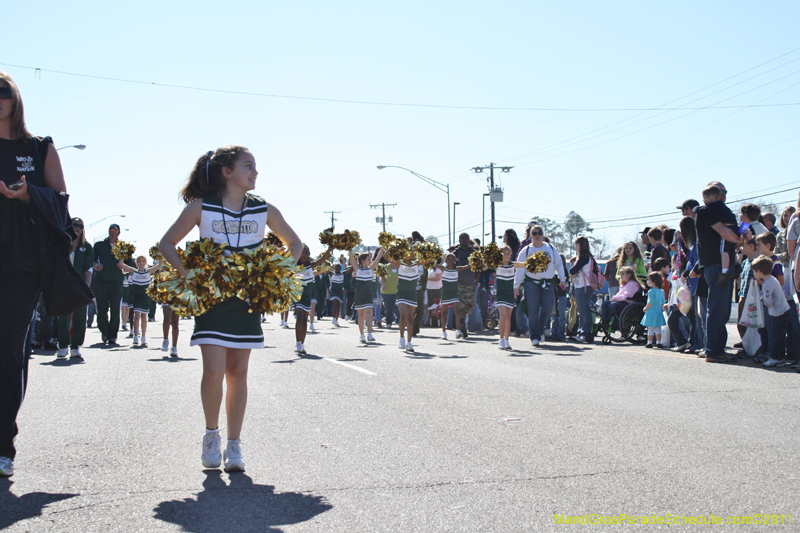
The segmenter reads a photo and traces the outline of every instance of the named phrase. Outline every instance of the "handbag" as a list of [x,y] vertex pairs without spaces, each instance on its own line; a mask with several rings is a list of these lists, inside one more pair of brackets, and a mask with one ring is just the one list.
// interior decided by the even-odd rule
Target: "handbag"
[[756,280],[751,280],[750,285],[743,309],[742,314],[739,318],[738,324],[750,328],[765,328],[765,321],[764,312],[759,295],[759,290]]

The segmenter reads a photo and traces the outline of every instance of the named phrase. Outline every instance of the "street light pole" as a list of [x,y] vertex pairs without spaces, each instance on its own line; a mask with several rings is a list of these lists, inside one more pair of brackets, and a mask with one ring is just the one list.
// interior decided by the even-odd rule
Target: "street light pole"
[[72,145],[59,148],[56,150],[59,151],[68,148],[74,148],[80,150],[84,150],[86,147],[86,145],[80,144],[76,145]]
[[490,196],[490,193],[484,193],[482,199],[482,242],[485,241],[485,235],[486,237],[485,228],[485,200],[487,196]]
[[[453,227],[452,232],[453,238],[455,238],[456,228],[455,220],[456,208],[457,205],[460,205],[460,202],[453,202]],[[452,243],[450,245],[452,248]]]
[[380,165],[376,167],[380,170],[387,168],[399,168],[407,171],[443,192],[446,192],[447,196],[448,231],[448,247],[452,246],[452,242],[454,235],[451,234],[450,229],[450,197],[449,184],[443,184],[409,169],[404,167],[391,165],[389,166]]
[[94,226],[100,222],[109,218],[116,217],[120,217],[125,218],[126,215],[109,215],[91,223],[85,226],[84,231]]

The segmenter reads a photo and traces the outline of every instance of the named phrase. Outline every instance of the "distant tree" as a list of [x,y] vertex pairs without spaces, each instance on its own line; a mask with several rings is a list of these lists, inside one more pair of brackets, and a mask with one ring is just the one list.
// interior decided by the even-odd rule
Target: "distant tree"
[[582,217],[574,211],[571,211],[567,216],[563,225],[566,241],[571,245],[577,237],[583,235],[589,238],[591,233],[594,231],[590,224]]
[[439,241],[437,237],[432,235],[425,237],[425,241],[427,242],[431,242],[437,244],[439,244]]

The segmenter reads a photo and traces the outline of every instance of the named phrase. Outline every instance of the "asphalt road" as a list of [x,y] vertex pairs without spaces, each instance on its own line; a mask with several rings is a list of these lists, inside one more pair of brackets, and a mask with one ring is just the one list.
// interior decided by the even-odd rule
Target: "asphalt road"
[[[294,355],[294,330],[281,330],[273,317],[264,325],[267,347],[252,354],[249,379],[249,402],[242,439],[247,473],[230,475],[201,467],[200,454],[204,424],[199,397],[200,349],[188,347],[192,321],[181,321],[180,358],[172,361],[160,350],[160,324],[150,324],[150,348],[100,347],[98,330],[89,329],[84,363],[60,362],[50,352],[32,357],[28,395],[21,412],[15,477],[0,481],[0,528],[10,532],[183,531],[210,532],[484,532],[587,530],[753,531],[754,526],[724,525],[727,516],[784,515],[784,524],[765,529],[798,529],[800,489],[800,375],[789,369],[765,369],[745,364],[708,364],[698,358],[627,345],[610,347],[555,343],[533,350],[525,339],[511,339],[516,352],[500,352],[493,336],[472,335],[467,341],[440,341],[436,330],[424,329],[412,356],[397,349],[397,330],[377,330],[378,343],[360,346],[355,325],[334,329],[326,318],[306,341],[307,357]],[[571,526],[554,522],[558,515],[661,516],[721,517],[722,525]]]

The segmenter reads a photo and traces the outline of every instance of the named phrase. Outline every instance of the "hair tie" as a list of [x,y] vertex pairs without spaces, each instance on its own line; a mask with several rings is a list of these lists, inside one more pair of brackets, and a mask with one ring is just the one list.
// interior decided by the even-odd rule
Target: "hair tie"
[[205,164],[206,168],[206,176],[207,184],[210,183],[209,176],[209,167],[211,156],[212,156],[214,152],[209,150],[206,154],[206,160]]

